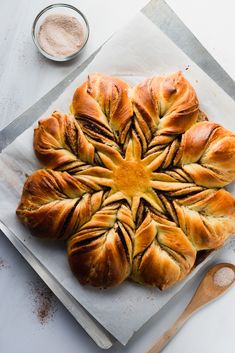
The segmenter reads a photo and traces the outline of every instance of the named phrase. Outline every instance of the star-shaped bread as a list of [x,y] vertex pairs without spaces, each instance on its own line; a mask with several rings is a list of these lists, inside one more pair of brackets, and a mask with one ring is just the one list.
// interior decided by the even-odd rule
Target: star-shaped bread
[[34,136],[34,150],[43,167],[32,174],[26,181],[17,213],[21,221],[29,227],[35,235],[42,238],[66,240],[69,263],[73,272],[81,283],[101,287],[116,286],[128,278],[140,283],[165,289],[184,278],[194,267],[197,256],[201,251],[214,249],[223,245],[227,238],[235,232],[235,198],[222,188],[235,179],[235,135],[218,124],[208,121],[204,113],[200,111],[196,92],[180,72],[165,76],[156,76],[148,79],[132,88],[121,79],[93,73],[76,91],[72,101],[70,114],[55,112],[49,117],[40,121]]

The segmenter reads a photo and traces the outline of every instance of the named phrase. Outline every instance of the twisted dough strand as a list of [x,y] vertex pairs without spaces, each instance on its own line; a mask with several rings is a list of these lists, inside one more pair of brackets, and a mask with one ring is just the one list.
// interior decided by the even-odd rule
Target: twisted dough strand
[[95,286],[109,287],[116,285],[126,279],[130,273],[132,257],[132,240],[134,233],[134,225],[129,207],[123,204],[115,203],[105,207],[93,215],[90,221],[81,227],[80,231],[73,236],[68,242],[68,253],[70,265],[74,273],[82,284],[91,284]]
[[58,112],[54,112],[49,118],[40,120],[38,127],[34,132],[34,149],[37,156],[41,163],[47,168],[64,170],[83,166],[87,164],[93,164],[98,162],[98,159],[95,153],[95,148],[86,138],[80,127],[72,116],[62,114]]
[[234,180],[235,176],[235,135],[218,124],[211,122],[200,122],[191,127],[183,136],[180,148],[180,153],[181,157],[178,164],[182,166],[183,170],[193,179],[195,183],[208,187],[222,187]]
[[101,206],[105,193],[104,191],[96,191],[91,189],[74,177],[67,173],[56,172],[51,170],[46,170],[42,169],[37,171],[30,176],[25,183],[22,196],[21,201],[17,209],[17,214],[21,221],[29,227],[35,235],[42,238],[57,239],[66,239],[76,232],[79,227],[90,219],[92,214],[96,212]]
[[161,290],[172,285],[185,276],[191,269],[195,261],[196,255],[196,250],[183,231],[174,224],[174,223],[155,216],[151,212],[147,212],[146,217],[138,228],[135,235],[133,266],[131,277],[135,280],[141,283],[159,287]]

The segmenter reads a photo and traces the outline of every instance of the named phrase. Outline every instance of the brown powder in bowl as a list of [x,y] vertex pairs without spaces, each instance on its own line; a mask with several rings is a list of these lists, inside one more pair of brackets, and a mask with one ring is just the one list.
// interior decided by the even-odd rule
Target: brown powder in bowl
[[54,294],[53,293],[41,280],[36,280],[38,281],[33,281],[29,283],[31,295],[33,298],[33,313],[36,314],[37,318],[42,325],[46,324],[49,320],[53,319],[54,315],[57,310],[58,301]]
[[78,51],[82,46],[84,42],[84,32],[81,24],[76,17],[64,14],[52,14],[47,16],[41,25],[39,29],[38,36],[38,40],[41,47],[44,51],[51,55],[55,57],[66,57],[71,55]]

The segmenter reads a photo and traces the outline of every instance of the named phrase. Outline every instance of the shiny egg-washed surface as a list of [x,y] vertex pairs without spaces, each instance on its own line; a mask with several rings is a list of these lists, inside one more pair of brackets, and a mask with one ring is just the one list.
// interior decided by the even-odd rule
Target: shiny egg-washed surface
[[218,124],[209,121],[200,110],[195,91],[180,72],[166,76],[155,76],[131,88],[123,80],[94,73],[75,92],[71,106],[71,114],[65,115],[55,111],[49,118],[40,121],[34,136],[34,149],[44,168],[33,173],[26,181],[17,213],[22,222],[28,226],[37,237],[52,239],[66,239],[69,262],[72,270],[81,283],[102,287],[116,286],[130,276],[136,282],[161,288],[167,288],[186,276],[194,266],[198,251],[218,248],[235,230],[235,200],[232,195],[221,188],[235,179],[235,135]]

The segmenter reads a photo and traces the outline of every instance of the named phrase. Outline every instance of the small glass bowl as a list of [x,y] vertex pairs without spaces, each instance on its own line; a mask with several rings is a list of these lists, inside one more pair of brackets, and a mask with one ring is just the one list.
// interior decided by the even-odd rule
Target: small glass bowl
[[[68,61],[73,59],[81,53],[87,42],[89,37],[90,31],[89,25],[87,20],[83,13],[73,6],[68,4],[59,3],[57,4],[53,4],[48,6],[39,12],[35,19],[33,23],[32,30],[32,34],[33,40],[36,46],[42,55],[51,60],[59,62],[63,62]],[[53,56],[46,52],[40,45],[38,38],[38,32],[40,27],[47,15],[51,14],[64,14],[73,16],[77,18],[81,25],[83,29],[84,35],[84,41],[81,47],[74,53],[68,56],[58,57]]]

